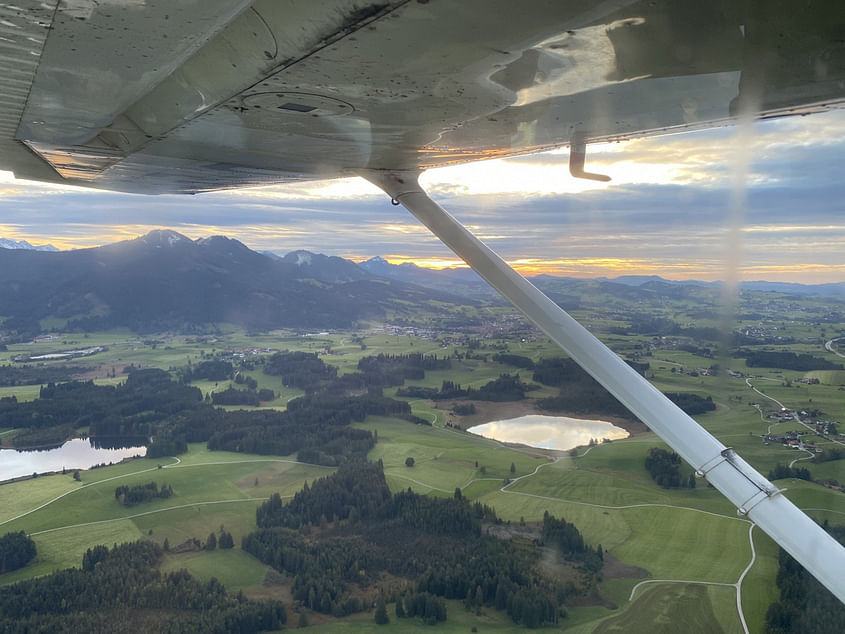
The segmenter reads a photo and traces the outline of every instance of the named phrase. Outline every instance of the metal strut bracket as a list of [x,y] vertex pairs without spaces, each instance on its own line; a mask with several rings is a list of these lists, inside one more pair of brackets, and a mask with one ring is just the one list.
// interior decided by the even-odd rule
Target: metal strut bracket
[[738,455],[721,443],[545,295],[519,274],[427,195],[418,184],[418,171],[369,170],[360,173],[405,207],[503,296],[509,300],[624,405],[655,432],[698,472],[706,473],[707,480],[803,565],[845,604],[845,549],[783,495],[777,495],[777,489]]
[[576,178],[585,179],[603,182],[607,182],[611,180],[610,176],[596,173],[586,172],[584,169],[586,157],[586,133],[582,132],[575,132],[572,136],[570,142],[569,169],[571,175]]

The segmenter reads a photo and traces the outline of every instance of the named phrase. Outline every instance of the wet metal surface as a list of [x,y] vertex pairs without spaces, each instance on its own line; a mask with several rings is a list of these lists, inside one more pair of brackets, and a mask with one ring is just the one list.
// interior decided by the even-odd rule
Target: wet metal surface
[[845,9],[833,0],[798,6],[794,3],[609,0],[605,2],[541,0],[390,1],[209,0],[174,3],[163,0],[63,1],[56,5],[28,2],[0,7],[0,73],[18,83],[0,103],[1,142],[17,150],[0,158],[0,168],[25,171],[21,140],[66,178],[98,187],[151,192],[196,191],[301,178],[346,176],[363,169],[413,169],[530,152],[568,145],[575,134],[592,141],[703,127],[728,121],[749,99],[765,112],[800,113],[832,107],[845,97]]

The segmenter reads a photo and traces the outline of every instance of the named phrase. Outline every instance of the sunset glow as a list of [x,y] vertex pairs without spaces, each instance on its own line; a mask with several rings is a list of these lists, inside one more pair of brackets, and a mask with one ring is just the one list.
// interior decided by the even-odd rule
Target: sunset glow
[[[844,184],[839,171],[845,149],[845,111],[834,111],[826,114],[758,123],[746,146],[753,160],[745,185],[747,200],[740,226],[730,235],[728,215],[733,184],[732,150],[737,131],[730,128],[589,146],[586,169],[613,177],[610,183],[574,179],[568,173],[568,149],[429,170],[419,179],[430,195],[523,274],[582,277],[655,274],[672,279],[723,280],[730,261],[738,278],[817,283],[845,280]],[[170,228],[194,239],[210,235],[227,235],[256,250],[281,254],[300,249],[362,261],[378,255],[391,261],[438,269],[466,266],[401,207],[392,206],[385,194],[362,178],[302,182],[192,196],[137,196],[20,181],[0,172],[0,237],[67,249],[91,247],[136,237],[156,228]],[[742,250],[728,252],[727,235],[741,236]]]

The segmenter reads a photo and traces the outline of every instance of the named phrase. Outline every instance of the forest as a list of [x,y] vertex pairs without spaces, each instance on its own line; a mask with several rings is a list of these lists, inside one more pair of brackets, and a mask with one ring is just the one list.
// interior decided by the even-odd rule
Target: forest
[[[329,466],[335,466],[353,457],[363,458],[376,442],[370,431],[348,427],[354,421],[362,421],[369,415],[393,416],[416,422],[407,403],[382,396],[377,387],[352,396],[343,388],[332,389],[331,384],[289,402],[287,410],[225,411],[205,402],[199,389],[171,380],[169,372],[147,369],[131,371],[126,382],[119,386],[99,386],[91,382],[51,383],[41,388],[39,399],[29,402],[8,399],[0,403],[0,426],[24,430],[15,439],[30,441],[36,436],[60,444],[81,427],[88,426],[91,439],[133,436],[151,440],[146,455],[151,458],[184,453],[189,442],[207,442],[208,448],[268,455],[288,455],[296,453],[300,461]],[[321,377],[333,374],[316,368],[329,367],[312,355],[305,355],[299,360]],[[250,394],[244,391],[231,390],[239,394]]]
[[[828,590],[813,577],[783,549],[779,549],[776,583],[780,592],[779,601],[771,604],[766,613],[766,634],[789,634],[795,632],[806,634],[826,634],[845,631],[845,606]],[[841,543],[845,543],[845,525],[830,526],[825,520],[824,528]]]
[[411,386],[397,390],[397,396],[431,399],[437,401],[443,400],[460,399],[500,402],[517,401],[525,398],[526,392],[538,387],[523,382],[518,375],[503,374],[496,378],[486,383],[479,388],[469,387],[465,388],[460,385],[449,380],[443,380],[440,390],[425,387]]
[[683,392],[685,393],[666,393],[666,396],[685,412],[690,415],[702,414],[716,409],[716,405],[713,402],[711,396],[703,397],[693,393]]
[[0,632],[63,633],[120,631],[122,623],[131,623],[134,631],[155,631],[176,634],[202,631],[222,634],[239,631],[250,632],[279,629],[286,621],[286,611],[279,601],[248,601],[240,593],[230,594],[215,578],[202,584],[184,570],[163,574],[156,569],[162,554],[161,548],[152,542],[141,541],[116,545],[112,549],[102,546],[86,551],[81,568],[62,569],[49,575],[0,587]]
[[0,387],[9,387],[27,385],[41,385],[50,382],[59,382],[72,380],[70,379],[91,369],[87,367],[70,365],[52,366],[41,364],[34,365],[27,364],[23,365],[0,365]]
[[765,367],[778,368],[805,372],[815,370],[843,370],[843,365],[805,353],[798,353],[787,351],[755,351],[741,349],[736,352],[735,357],[744,358],[748,367]]
[[[520,544],[488,535],[483,526],[501,523],[491,508],[466,500],[457,490],[452,498],[434,498],[413,493],[411,489],[390,495],[380,463],[347,462],[334,473],[303,488],[286,506],[277,495],[258,508],[256,518],[260,529],[244,538],[242,548],[271,566],[294,577],[293,596],[315,611],[341,616],[365,609],[357,597],[362,590],[374,598],[387,594],[387,600],[400,602],[404,613],[419,610],[419,594],[462,600],[469,609],[486,606],[505,611],[515,623],[532,628],[555,623],[564,615],[563,600],[582,591],[573,583],[562,584],[540,574],[536,565],[542,554],[539,545]],[[547,514],[543,526],[543,542],[581,571],[581,585],[588,586],[595,582],[595,574],[601,567],[597,548],[588,547],[574,526]],[[378,585],[383,573],[403,579],[385,588]]]
[[567,358],[543,358],[535,364],[533,380],[542,384],[559,388],[559,396],[541,399],[538,403],[539,409],[614,416],[631,419],[633,415],[612,395],[572,360]]

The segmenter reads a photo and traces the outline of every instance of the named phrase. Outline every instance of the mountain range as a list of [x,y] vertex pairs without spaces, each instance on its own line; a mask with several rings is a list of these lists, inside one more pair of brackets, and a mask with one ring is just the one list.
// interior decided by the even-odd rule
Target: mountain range
[[[216,236],[194,240],[171,230],[155,230],[142,237],[95,248],[59,251],[52,247],[35,247],[24,241],[0,240],[0,330],[20,334],[37,334],[45,324],[68,329],[97,330],[124,326],[141,333],[169,330],[187,331],[211,324],[228,323],[251,329],[294,328],[342,328],[364,320],[398,319],[434,312],[448,313],[454,305],[504,301],[472,270],[465,268],[431,270],[411,263],[393,264],[378,256],[357,264],[342,258],[297,250],[283,256],[253,251],[237,240]],[[577,309],[587,297],[611,296],[636,300],[651,297],[693,297],[698,292],[716,292],[719,282],[673,281],[654,276],[625,276],[612,279],[580,279],[541,275],[530,279],[565,309]],[[808,285],[759,281],[741,283],[744,289],[845,298],[845,284]]]
[[54,252],[59,250],[51,244],[35,246],[25,240],[16,241],[10,239],[0,238],[0,248],[7,249],[19,249],[28,250],[47,251]]
[[251,329],[294,328],[345,328],[361,320],[409,315],[423,310],[437,311],[438,302],[450,305],[470,303],[464,299],[443,292],[375,276],[345,259],[294,251],[283,258],[266,256],[251,250],[239,241],[220,236],[192,240],[174,231],[155,230],[142,237],[95,248],[53,252],[24,249],[0,249],[0,313],[4,318],[2,330],[20,333],[38,332],[45,318],[68,329],[98,330],[126,326],[138,332],[173,330],[188,331],[204,324],[229,323]]

